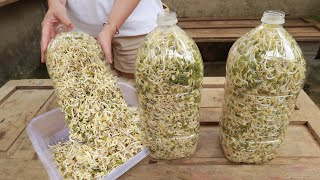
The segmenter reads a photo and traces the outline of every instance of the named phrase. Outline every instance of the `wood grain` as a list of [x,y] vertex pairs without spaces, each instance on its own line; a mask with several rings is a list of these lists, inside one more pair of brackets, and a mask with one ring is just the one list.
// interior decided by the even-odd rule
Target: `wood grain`
[[[242,36],[246,33],[250,31],[252,28],[231,28],[217,29],[211,28],[213,29],[185,29],[188,35],[192,37],[196,41],[199,39],[215,39],[219,40],[220,39],[224,39],[232,41]],[[315,42],[320,40],[320,32],[314,27],[304,27],[302,28],[289,28],[285,29],[298,41],[302,41],[304,40],[306,41],[312,38]]]
[[[217,18],[208,17],[204,18],[180,18],[178,25],[188,33],[195,41],[200,42],[232,42],[234,41],[255,27],[261,24],[260,18]],[[286,17],[286,21],[284,26],[289,33],[298,41],[315,41],[320,42],[320,26],[318,22],[310,18]]]
[[0,106],[0,151],[7,151],[12,144],[18,137],[24,129],[27,124],[34,116],[39,110],[42,105],[43,105],[53,92],[53,90],[17,90],[4,102]]
[[[8,156],[11,158],[26,159],[37,159],[37,155],[34,150],[33,146],[26,132],[26,130],[25,129],[16,141],[10,148],[8,152]],[[53,109],[58,108],[58,103],[57,105],[56,97],[54,93],[52,93],[52,95],[50,97],[41,108],[36,115],[37,116],[42,114]]]
[[220,107],[221,109],[222,105],[224,92],[224,89],[222,88],[204,88],[202,89],[201,100],[201,107],[205,108],[206,107],[211,107],[215,108]]
[[[178,24],[181,28],[186,29],[208,28],[238,28],[240,27],[253,28],[261,24],[261,20],[259,19],[250,20],[244,19],[245,20],[239,19],[222,20],[218,19],[214,20],[214,19],[203,20],[199,19],[200,20],[188,21],[183,20],[178,23]],[[302,19],[289,19],[285,21],[284,27],[310,27],[315,26],[312,24],[307,22]]]
[[49,179],[47,173],[43,167],[43,166],[39,160],[32,160],[12,159],[0,159],[0,179],[3,180],[44,180]]
[[203,80],[203,88],[224,88],[225,78],[223,77],[204,77]]
[[[20,136],[22,138],[21,142],[15,143],[17,146],[14,152],[11,153],[13,154],[9,156],[9,158],[14,159],[29,159],[27,160],[37,159],[37,155],[35,152],[31,142],[27,134],[26,130],[24,130]],[[13,149],[13,147],[9,149]]]
[[25,79],[23,80],[11,80],[9,81],[4,85],[0,88],[0,104],[6,100],[6,98],[7,98],[18,89],[53,89],[52,82],[50,79]]
[[[236,164],[225,159],[220,146],[219,137],[219,117],[221,113],[221,104],[223,100],[223,86],[225,79],[220,77],[216,78],[205,77],[203,81],[203,90],[200,114],[201,125],[200,130],[200,135],[197,151],[193,157],[174,161],[164,161],[154,160],[148,157],[126,173],[119,179],[235,179],[319,179],[320,173],[320,111],[307,95],[302,90],[299,96],[296,104],[297,108],[293,110],[285,142],[280,147],[278,157],[271,161],[262,165],[254,165]],[[34,152],[32,145],[24,129],[27,122],[35,116],[41,114],[57,107],[56,97],[52,89],[52,84],[50,80],[23,80],[19,81],[9,81],[4,87],[0,88],[0,99],[4,99],[0,106],[0,117],[6,114],[11,125],[5,125],[11,128],[9,136],[5,136],[5,141],[12,142],[6,150],[0,152],[0,179],[48,179],[48,175]],[[3,140],[0,140],[0,148],[8,146]]]
[[201,164],[183,165],[161,164],[153,164],[147,165],[139,164],[133,168],[119,179],[133,180],[134,179],[143,179],[164,180],[168,179],[172,180],[181,179],[206,180],[216,179],[231,180],[245,179],[246,180],[254,180],[258,179],[260,180],[264,179],[268,180],[273,179],[280,180],[299,179],[318,180],[320,175],[320,167],[315,164],[306,164],[302,163],[296,164],[286,164],[277,166],[271,165],[226,165],[212,164],[211,165],[209,161],[207,164]]

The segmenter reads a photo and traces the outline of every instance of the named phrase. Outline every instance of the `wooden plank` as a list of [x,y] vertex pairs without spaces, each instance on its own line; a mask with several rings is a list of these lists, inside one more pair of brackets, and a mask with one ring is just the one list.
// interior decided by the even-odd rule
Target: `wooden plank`
[[23,79],[19,80],[12,80],[8,81],[5,85],[3,85],[0,89],[1,94],[5,92],[2,91],[4,91],[3,87],[7,87],[14,88],[14,87],[19,88],[26,88],[30,87],[42,89],[51,88],[52,90],[52,85],[53,85],[51,80],[49,79]]
[[289,126],[286,136],[286,138],[282,146],[280,146],[279,153],[279,157],[308,157],[312,158],[316,157],[319,158],[320,156],[320,146],[319,142],[315,140],[310,130],[307,126],[303,125],[291,125],[293,126]]
[[16,86],[10,81],[8,82],[0,88],[0,105],[11,95],[13,94],[16,89]]
[[[34,150],[33,146],[26,132],[26,130],[24,130],[15,143],[11,146],[9,150],[8,155],[10,158],[21,159],[37,159],[37,155]],[[58,107],[55,94],[53,93],[50,97],[45,103],[36,115],[37,116]]]
[[285,165],[278,166],[270,165],[228,165],[230,166],[215,164],[213,165],[208,163],[196,165],[191,164],[187,165],[154,164],[148,165],[139,165],[134,167],[128,172],[119,178],[120,179],[132,180],[135,179],[149,179],[158,180],[173,179],[171,180],[180,179],[209,180],[210,179],[223,179],[228,180],[237,179],[256,180],[254,179],[265,180],[275,179],[279,180],[298,179],[318,180],[320,175],[320,166],[313,164],[304,164],[304,163]]
[[201,108],[200,111],[200,120],[201,124],[213,124],[218,125],[219,121],[220,123],[220,118],[219,120],[222,110],[221,108]]
[[[281,167],[284,165],[297,163],[310,164],[310,160],[312,159],[311,164],[320,163],[320,150],[319,145],[312,137],[305,126],[299,125],[301,126],[290,126],[288,132],[287,137],[283,145],[280,149],[279,157],[266,164],[271,165],[280,165],[277,167]],[[202,126],[200,130],[200,135],[198,148],[195,154],[192,158],[174,161],[161,161],[156,164],[165,164],[170,166],[174,169],[176,165],[194,166],[201,165],[209,165],[207,166],[216,165],[235,165],[225,159],[220,146],[219,141],[219,131],[217,126]],[[10,167],[8,172],[15,172],[19,169],[22,167]],[[143,163],[138,165],[139,168],[142,165],[148,164],[151,158],[148,158],[143,161]],[[148,174],[153,178],[156,174]],[[128,172],[136,171],[135,168]],[[307,151],[304,147],[308,147]],[[160,168],[159,171],[164,170]],[[122,178],[127,176],[125,174]]]
[[207,107],[211,107],[215,108],[218,107],[222,107],[223,98],[224,94],[224,89],[222,88],[204,88],[202,89],[201,106],[203,108]]
[[311,18],[309,18],[305,17],[304,19],[303,17],[303,20],[312,24],[318,29],[320,30],[320,22],[317,21]]
[[[225,178],[236,179],[240,178],[247,179],[291,179],[317,179],[320,175],[320,140],[319,136],[320,124],[319,126],[320,111],[303,90],[297,100],[297,110],[294,110],[291,117],[291,121],[284,144],[280,148],[278,157],[268,163],[261,165],[241,165],[232,163],[225,159],[219,143],[219,131],[218,124],[221,111],[221,100],[213,100],[216,98],[221,98],[223,93],[223,85],[225,80],[223,77],[213,78],[206,77],[203,81],[203,93],[202,98],[208,99],[201,103],[207,108],[201,108],[200,112],[201,126],[200,131],[199,146],[194,157],[185,159],[172,161],[157,161],[147,158],[125,174],[119,179],[135,179],[139,178],[154,179],[202,179]],[[5,176],[5,179],[32,179],[47,179],[48,177],[41,164],[34,154],[32,146],[24,130],[19,138],[14,143],[7,152],[9,156],[5,157],[0,152],[0,179]],[[14,91],[0,106],[0,118],[3,113],[1,113],[2,107],[7,104],[12,98],[23,91],[35,91],[39,92],[48,91],[53,91],[51,83],[44,83],[45,89],[39,90],[35,90],[36,86],[32,80],[33,85],[29,85],[26,81],[21,81],[19,86],[14,87]],[[55,94],[51,94],[48,100],[43,100],[43,105],[37,114],[42,114],[42,113],[57,107]],[[19,96],[20,99],[35,99],[28,96]],[[19,103],[19,111],[27,108]],[[3,94],[0,89],[0,95]],[[40,84],[38,88],[42,88]],[[18,113],[11,113],[13,115]]]
[[[295,34],[293,33],[316,33],[318,35],[320,34],[319,30],[317,28],[313,27],[289,27],[285,29],[290,33]],[[304,34],[306,35],[308,34]]]
[[[255,27],[260,24],[261,24],[261,18],[257,17],[230,17],[226,18],[208,17],[199,17],[195,18],[179,18],[178,21],[179,19],[178,25],[183,28],[202,28],[202,26],[210,28],[215,27],[215,28],[226,27]],[[284,26],[291,27],[311,27],[311,26],[319,28],[320,23],[317,21],[311,18],[307,17],[288,17],[287,15]]]
[[4,85],[0,88],[0,104],[6,100],[6,98],[7,98],[18,89],[53,89],[52,82],[50,79],[25,79],[21,80],[11,80]]
[[203,88],[223,88],[224,86],[225,81],[225,77],[204,77],[203,80]]
[[[308,128],[304,125],[291,125],[289,127],[285,141],[280,148],[278,157],[271,161],[262,165],[241,165],[230,162],[224,158],[224,156],[220,146],[219,137],[219,130],[217,126],[201,126],[200,131],[198,147],[194,156],[190,158],[172,161],[154,160],[147,158],[125,174],[119,179],[141,178],[145,175],[150,178],[155,179],[162,174],[167,174],[167,169],[174,169],[174,171],[170,173],[170,176],[165,176],[162,178],[184,178],[183,174],[185,173],[184,168],[191,167],[193,168],[189,169],[189,173],[198,174],[197,167],[205,168],[206,166],[220,172],[209,172],[206,175],[208,178],[223,174],[223,173],[218,170],[223,168],[225,173],[229,168],[234,168],[240,170],[244,166],[248,166],[241,171],[246,175],[241,178],[245,178],[249,174],[254,172],[250,170],[254,166],[256,171],[263,169],[263,178],[268,175],[265,171],[273,172],[274,169],[282,168],[288,166],[288,168],[282,169],[281,175],[280,177],[286,177],[282,175],[294,175],[294,177],[298,177],[294,172],[300,170],[300,176],[305,178],[308,177],[313,178],[320,174],[320,172],[316,173],[318,171],[310,171],[315,167],[319,167],[320,159],[320,148],[319,143],[312,136]],[[154,169],[156,170],[150,171],[140,172],[140,168]],[[259,176],[252,176],[258,179]],[[184,169],[176,168],[180,167]],[[238,172],[235,169],[234,172]],[[235,177],[230,178],[234,179]]]
[[[289,127],[286,139],[279,149],[279,154],[276,158],[269,162],[264,164],[274,165],[291,164],[299,162],[307,162],[305,161],[312,158],[314,159],[313,163],[320,163],[320,150],[319,143],[315,141],[310,133],[307,128],[303,125],[293,125]],[[201,126],[200,130],[198,146],[195,154],[191,158],[187,158],[173,161],[159,160],[154,160],[150,158],[146,158],[141,164],[149,164],[153,163],[168,164],[172,165],[176,164],[181,164],[190,165],[192,164],[197,165],[206,163],[207,164],[223,164],[227,165],[236,164],[229,161],[225,158],[220,145],[219,134],[219,126]],[[304,151],[306,146],[311,148],[306,151]],[[297,145],[296,140],[300,140]],[[300,152],[303,150],[304,152]]]
[[[190,17],[178,18],[179,22],[190,21],[219,21],[217,20],[224,21],[243,20],[259,20],[262,18],[260,17],[248,17],[250,16],[243,17],[239,17],[236,16],[232,17]],[[285,17],[286,21],[292,21],[290,20],[297,21],[306,22],[303,17],[291,16],[287,16]]]
[[7,5],[14,2],[19,1],[17,0],[0,0],[0,7]]
[[[308,128],[304,125],[290,125],[284,142],[281,146],[279,150],[279,155],[273,160],[267,164],[278,164],[284,160],[278,161],[275,159],[279,158],[300,158],[298,157],[307,158],[319,158],[317,162],[320,162],[320,146],[318,142],[313,138]],[[200,131],[198,145],[196,152],[187,162],[193,161],[194,163],[203,161],[204,159],[199,158],[224,158],[223,152],[220,145],[219,134],[219,128],[216,124],[215,126],[201,126]],[[168,161],[161,161],[164,163],[177,164],[181,164],[185,162],[184,160],[176,162]],[[308,146],[308,149],[304,148]],[[232,164],[230,161],[228,164]]]
[[[218,38],[225,39],[232,39],[230,40],[236,39],[240,37],[251,30],[251,28],[225,28],[223,29],[185,29],[185,30],[192,38],[199,39],[205,39],[203,38],[212,39],[220,39]],[[316,29],[313,27],[306,27],[304,28],[286,28],[287,31],[297,40],[301,40],[305,38],[313,38],[313,40],[319,40],[320,38],[320,32]]]
[[[261,20],[242,20],[232,19],[230,20],[208,20],[188,21],[182,21],[178,23],[178,26],[184,29],[192,29],[221,28],[253,28],[261,24]],[[314,24],[308,23],[304,21],[301,19],[293,19],[291,20],[287,20],[284,25],[284,27],[314,27]]]
[[[235,42],[238,38],[242,36],[243,34],[242,35],[229,37],[199,37],[195,38],[194,36],[193,40],[197,43],[206,42],[206,43],[210,42],[215,43],[226,43]],[[313,36],[309,37],[307,36],[303,36],[305,37],[295,37],[295,40],[298,42],[309,42],[320,41],[320,37]],[[190,34],[189,36],[191,36]]]
[[[261,24],[260,18],[216,18],[208,17],[206,18],[180,18],[178,25],[186,31],[195,41],[200,42],[230,42],[234,41],[249,31],[253,28]],[[320,41],[320,23],[310,18],[304,18],[286,17],[286,22],[284,26],[289,33],[298,41]]]
[[[22,134],[12,146],[9,151],[14,151],[9,153],[9,158],[14,158],[35,159],[35,155],[34,154],[32,145],[28,137],[24,131]],[[218,124],[219,120],[219,117],[221,113],[221,108],[201,108],[200,115],[201,123],[212,123]],[[56,97],[53,93],[48,101],[45,104],[40,110],[37,114],[38,115],[51,110],[58,107],[58,105],[56,101]],[[208,78],[208,83],[215,82],[211,79],[213,78]],[[221,81],[224,79],[220,78],[216,78]]]
[[44,180],[49,179],[48,175],[40,161],[30,160],[10,159],[0,159],[0,179],[11,180],[24,180],[28,179],[33,180]]
[[57,102],[57,98],[55,93],[52,93],[52,95],[50,97],[45,103],[37,114],[36,116],[40,115],[44,113],[59,107]]
[[53,92],[53,90],[16,90],[7,100],[0,105],[0,123],[1,121],[0,128],[0,151],[7,151],[12,144],[22,132],[27,124],[34,116],[38,112],[41,107],[50,96]]
[[303,114],[303,118],[307,120],[307,125],[309,128],[315,139],[319,142],[320,142],[320,110],[308,96],[304,91],[301,91],[300,96],[297,100],[300,106],[300,110]]
[[15,86],[19,89],[24,88],[30,88],[47,89],[51,89],[53,88],[51,79],[24,79],[20,80],[12,80],[8,82],[11,86]]
[[[26,159],[35,160],[37,159],[37,155],[29,138],[27,134],[26,130],[24,130],[16,141],[18,141],[18,142],[13,144],[8,151],[8,154],[9,158],[18,159]],[[18,146],[16,147],[13,146]]]
[[[279,153],[278,157],[283,157],[281,158],[290,157],[296,157],[294,158],[303,157],[311,157],[309,158],[315,157],[320,158],[320,145],[313,137],[311,133],[308,128],[304,125],[290,125],[287,132],[286,138],[284,142],[279,149]],[[192,158],[194,157],[203,158],[213,158],[224,157],[223,153],[221,149],[219,138],[219,126],[201,126],[200,131],[198,146],[199,146],[195,154]],[[272,164],[272,161],[269,163]],[[308,147],[307,149],[304,147]]]

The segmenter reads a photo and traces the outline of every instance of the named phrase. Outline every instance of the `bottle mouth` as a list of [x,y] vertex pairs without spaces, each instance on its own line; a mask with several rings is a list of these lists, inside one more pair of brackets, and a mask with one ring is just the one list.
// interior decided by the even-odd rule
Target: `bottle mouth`
[[265,10],[261,19],[262,22],[268,24],[284,24],[285,22],[285,13],[283,11],[273,10],[267,10],[266,12]]
[[160,25],[173,25],[177,23],[178,22],[176,13],[172,11],[163,11],[159,13],[158,12],[157,20],[157,24]]

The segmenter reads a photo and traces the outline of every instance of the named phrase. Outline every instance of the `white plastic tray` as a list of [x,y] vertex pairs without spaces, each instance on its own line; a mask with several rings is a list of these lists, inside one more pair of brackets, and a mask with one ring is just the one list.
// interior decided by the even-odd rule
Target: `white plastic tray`
[[[57,143],[62,140],[68,141],[69,137],[69,130],[66,126],[64,117],[64,113],[63,113],[57,108],[41,115],[33,119],[27,127],[27,133],[40,160],[43,164],[46,169],[51,180],[58,180],[63,179],[60,174],[53,160],[52,154],[49,145],[53,145]],[[143,149],[142,151],[122,165],[115,169],[110,172],[104,179],[109,180],[117,179],[119,177],[142,160],[149,155],[147,149]],[[129,106],[138,106],[137,96],[135,88],[128,84],[123,82],[119,82],[119,85],[124,97],[124,98]]]

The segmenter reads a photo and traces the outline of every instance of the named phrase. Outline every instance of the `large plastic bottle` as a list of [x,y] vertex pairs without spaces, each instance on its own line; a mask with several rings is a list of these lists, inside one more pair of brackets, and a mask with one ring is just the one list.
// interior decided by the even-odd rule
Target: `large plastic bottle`
[[297,97],[303,85],[306,71],[306,64],[301,51],[298,45],[291,35],[283,28],[285,14],[280,11],[265,11],[261,20],[262,24],[252,30],[237,40],[231,48],[228,56],[227,65],[225,89],[225,99],[220,126],[221,128],[221,142],[225,155],[229,160],[234,162],[255,163],[262,163],[270,160],[274,158],[280,145],[284,140],[288,125],[291,112],[294,108]]
[[203,75],[203,67],[202,58],[195,42],[180,28],[176,25],[177,21],[175,12],[164,12],[158,15],[157,23],[158,25],[146,38],[142,44],[137,54],[136,69],[135,75],[140,107],[141,126],[144,136],[144,143],[148,148],[152,157],[159,159],[176,159],[190,156],[194,154],[197,146],[199,127],[199,119],[200,99]]

